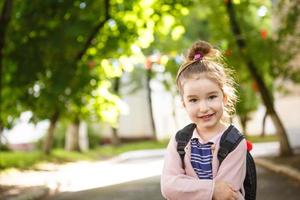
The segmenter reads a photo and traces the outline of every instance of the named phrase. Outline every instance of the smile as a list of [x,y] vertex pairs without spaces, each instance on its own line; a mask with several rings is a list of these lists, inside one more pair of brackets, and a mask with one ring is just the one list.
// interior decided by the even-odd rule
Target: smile
[[206,115],[199,117],[204,120],[209,120],[214,114],[213,112],[213,114]]

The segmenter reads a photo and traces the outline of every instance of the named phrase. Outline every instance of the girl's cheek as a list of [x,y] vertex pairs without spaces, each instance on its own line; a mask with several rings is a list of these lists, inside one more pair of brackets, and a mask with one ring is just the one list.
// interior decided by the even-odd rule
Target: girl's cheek
[[195,110],[197,107],[198,106],[194,103],[195,104],[190,104],[190,106],[189,106],[191,111]]
[[191,105],[187,107],[187,111],[190,113],[195,113],[195,109],[194,106]]

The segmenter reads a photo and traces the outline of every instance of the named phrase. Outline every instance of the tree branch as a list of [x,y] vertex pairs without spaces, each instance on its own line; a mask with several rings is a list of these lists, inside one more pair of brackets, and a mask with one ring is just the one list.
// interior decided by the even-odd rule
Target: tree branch
[[227,0],[226,5],[227,11],[229,16],[231,28],[239,50],[239,52],[246,62],[246,64],[251,74],[257,83],[258,84],[258,88],[262,94],[262,98],[268,110],[274,111],[273,110],[273,106],[267,106],[269,105],[273,105],[272,97],[271,96],[262,78],[257,71],[257,69],[252,59],[248,54],[247,56],[246,46],[247,48],[246,42],[244,37],[242,37],[242,33],[238,23],[236,17],[235,11],[232,2],[232,0]]
[[110,18],[110,14],[109,10],[110,8],[110,4],[109,0],[105,0],[105,16],[103,20],[99,22],[99,23],[92,31],[85,43],[83,49],[79,52],[75,58],[75,63],[77,63],[83,56],[86,52],[90,45],[91,45],[92,41],[95,37],[99,31],[109,19]]

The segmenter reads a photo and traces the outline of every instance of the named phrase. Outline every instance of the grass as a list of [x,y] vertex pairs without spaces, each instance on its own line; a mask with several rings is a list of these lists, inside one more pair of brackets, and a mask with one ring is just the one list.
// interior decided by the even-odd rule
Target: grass
[[262,137],[259,135],[247,135],[246,138],[253,143],[266,142],[272,142],[279,141],[278,136],[276,135],[267,135],[263,137]]
[[167,141],[161,141],[157,142],[153,141],[145,141],[141,142],[127,143],[116,147],[111,145],[100,146],[95,149],[85,152],[69,152],[62,149],[54,149],[49,156],[40,151],[34,151],[28,152],[16,151],[0,152],[0,170],[12,168],[23,169],[34,169],[34,165],[43,162],[63,163],[67,162],[71,162],[81,160],[96,160],[109,158],[120,154],[124,152],[136,150],[149,149],[156,149],[165,148],[167,144]]
[[33,151],[35,152],[22,152],[16,151],[18,152],[1,152],[0,159],[0,169],[11,168],[13,167],[23,169],[33,165],[34,164],[39,160],[44,160],[41,152]]

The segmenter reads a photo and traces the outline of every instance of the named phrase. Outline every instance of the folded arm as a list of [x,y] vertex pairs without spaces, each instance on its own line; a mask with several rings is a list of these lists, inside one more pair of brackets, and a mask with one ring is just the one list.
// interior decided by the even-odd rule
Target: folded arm
[[246,172],[246,157],[247,149],[246,140],[242,140],[238,146],[230,153],[228,155],[223,161],[218,170],[217,174],[215,178],[215,181],[224,181],[228,183],[232,186],[234,190],[238,192],[238,198],[239,200],[243,200],[244,198],[241,192],[240,192],[245,178]]
[[214,180],[201,180],[198,178],[186,175],[185,171],[182,167],[181,159],[177,151],[176,146],[176,142],[174,136],[170,141],[166,152],[164,166],[161,178],[161,187],[162,193],[165,198],[170,200],[183,199],[196,200],[203,199],[208,200],[212,199],[214,184]]

